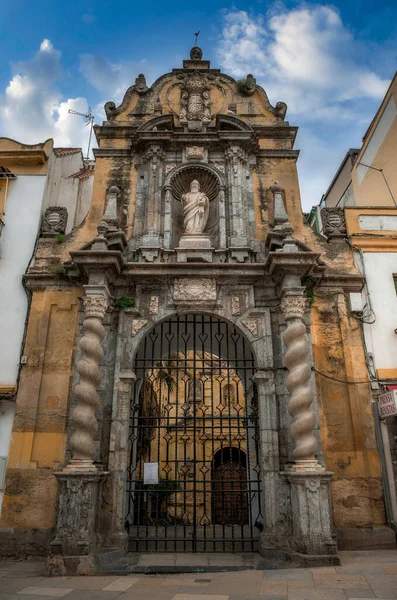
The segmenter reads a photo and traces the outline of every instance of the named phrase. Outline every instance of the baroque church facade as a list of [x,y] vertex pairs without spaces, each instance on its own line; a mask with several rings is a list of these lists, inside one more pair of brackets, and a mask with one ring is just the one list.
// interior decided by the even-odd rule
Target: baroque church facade
[[59,243],[47,235],[39,240],[34,263],[25,278],[32,297],[14,423],[1,521],[0,547],[3,555],[22,547],[26,553],[83,556],[107,549],[126,551],[259,552],[308,564],[337,563],[337,549],[392,544],[393,534],[387,527],[369,384],[360,331],[349,313],[348,294],[360,291],[363,281],[344,236],[343,223],[332,223],[328,240],[312,231],[302,216],[294,145],[297,129],[285,121],[287,106],[281,101],[274,108],[251,74],[239,82],[210,65],[196,45],[182,67],[162,76],[149,88],[142,74],[127,91],[120,107],[109,101],[105,106],[107,120],[95,129],[98,145],[91,205],[85,220]]

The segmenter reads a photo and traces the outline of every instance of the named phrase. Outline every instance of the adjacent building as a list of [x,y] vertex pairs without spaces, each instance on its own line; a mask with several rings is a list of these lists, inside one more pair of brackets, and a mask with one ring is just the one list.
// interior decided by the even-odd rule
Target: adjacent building
[[[378,394],[397,387],[397,181],[397,78],[396,74],[363,139],[362,148],[349,150],[318,207],[314,207],[308,218],[315,230],[331,239],[340,234],[339,225],[343,220],[343,236],[354,252],[356,265],[365,278],[365,285],[361,293],[350,297],[350,307],[358,325],[363,329],[367,367],[371,381],[375,410]],[[390,416],[380,424],[378,436],[383,458],[384,485],[388,501],[388,518],[396,527],[397,515],[396,491],[397,473],[397,416]],[[375,422],[380,421],[376,412]]]
[[[53,148],[52,139],[36,145],[26,145],[7,138],[0,138],[0,205],[1,223],[0,246],[0,327],[2,339],[0,353],[0,512],[2,503],[5,473],[14,418],[15,400],[18,387],[21,366],[27,363],[23,353],[27,320],[30,313],[32,295],[23,278],[26,271],[35,261],[35,249],[40,235],[47,235],[56,243],[61,243],[64,236],[82,221],[87,211],[91,197],[92,167],[84,164],[80,149]],[[17,413],[13,441],[18,435],[17,423],[19,417]],[[58,205],[63,205],[60,213]]]
[[350,293],[360,293],[365,279],[355,263],[355,252],[336,223],[331,244],[303,221],[296,163],[300,152],[293,147],[298,128],[285,121],[287,107],[282,101],[273,106],[251,73],[240,82],[212,67],[196,45],[182,65],[163,75],[150,87],[142,74],[126,92],[122,104],[106,103],[106,121],[95,129],[98,145],[91,197],[83,194],[60,244],[54,237],[54,228],[75,205],[66,193],[50,211],[25,282],[32,295],[9,459],[0,534],[0,553],[53,554],[71,570],[100,551],[101,561],[132,551],[244,552],[255,551],[308,564],[337,564],[337,543],[340,548],[395,546],[395,537],[387,522],[365,350],[360,331],[349,304]]

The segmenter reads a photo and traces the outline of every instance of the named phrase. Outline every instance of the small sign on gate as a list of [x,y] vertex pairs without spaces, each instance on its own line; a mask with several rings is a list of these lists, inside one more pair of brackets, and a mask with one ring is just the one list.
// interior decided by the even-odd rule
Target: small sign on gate
[[144,484],[147,485],[151,484],[152,485],[156,485],[159,483],[158,470],[158,464],[157,462],[155,463],[144,463]]
[[383,419],[389,416],[397,416],[397,390],[391,390],[386,393],[379,396],[379,410],[380,418]]

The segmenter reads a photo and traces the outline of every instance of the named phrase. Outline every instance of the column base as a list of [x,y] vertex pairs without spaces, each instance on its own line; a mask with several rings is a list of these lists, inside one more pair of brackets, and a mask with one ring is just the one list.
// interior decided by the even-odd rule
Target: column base
[[327,470],[321,465],[320,465],[316,459],[306,459],[302,460],[296,460],[294,464],[290,468],[290,473],[323,473]]
[[296,552],[305,555],[322,556],[337,555],[337,545],[332,533],[332,524],[330,493],[330,480],[333,474],[324,470],[320,472],[315,470],[302,472],[290,471],[284,473],[291,487],[292,535],[289,542],[290,547]]
[[95,473],[99,472],[97,467],[92,460],[86,459],[71,459],[67,465],[63,468],[62,473]]
[[87,555],[97,548],[98,544],[97,539],[96,524],[98,512],[98,498],[100,498],[100,485],[108,473],[99,471],[91,472],[74,471],[70,470],[55,473],[58,483],[58,498],[55,536],[51,543],[51,550],[53,554],[60,554],[64,556],[78,556]]

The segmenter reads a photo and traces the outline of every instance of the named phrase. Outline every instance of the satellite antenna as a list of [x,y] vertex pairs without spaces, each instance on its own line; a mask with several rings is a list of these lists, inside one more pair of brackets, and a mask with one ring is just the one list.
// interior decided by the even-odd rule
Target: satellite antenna
[[90,126],[90,130],[88,146],[86,159],[89,159],[89,153],[90,151],[92,134],[94,118],[91,108],[89,106],[89,110],[88,114],[86,114],[70,109],[69,108],[68,113],[84,117],[86,120],[85,126],[91,125]]

